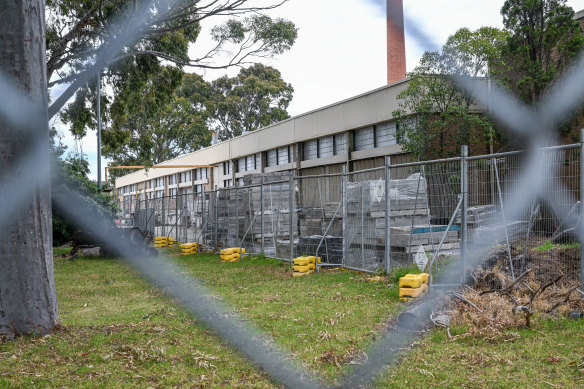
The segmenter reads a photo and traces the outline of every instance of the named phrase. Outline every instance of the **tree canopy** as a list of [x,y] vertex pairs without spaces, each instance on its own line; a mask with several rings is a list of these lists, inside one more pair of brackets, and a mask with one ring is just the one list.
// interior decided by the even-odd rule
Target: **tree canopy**
[[422,159],[437,158],[459,153],[460,146],[464,144],[470,145],[490,139],[492,134],[492,124],[486,116],[472,109],[472,100],[458,88],[451,77],[456,76],[479,77],[488,75],[490,64],[500,59],[500,49],[503,45],[507,34],[495,28],[484,27],[474,31],[464,28],[458,31],[448,39],[440,52],[425,52],[418,66],[408,75],[411,79],[406,89],[398,95],[399,107],[392,115],[398,121],[397,138],[404,149]]
[[[157,78],[165,79],[172,77],[170,67],[180,71],[185,67],[217,69],[251,64],[259,59],[281,54],[292,46],[297,36],[297,30],[292,22],[280,18],[272,19],[261,12],[277,7],[286,1],[275,0],[261,3],[251,0],[228,0],[220,2],[212,0],[186,0],[180,1],[156,0],[133,2],[126,0],[107,0],[96,2],[85,0],[47,0],[46,24],[47,32],[47,74],[50,80],[49,86],[72,82],[94,65],[95,61],[109,48],[108,44],[128,34],[134,34],[102,70],[105,87],[101,98],[102,116],[105,125],[115,129],[127,122],[120,112],[129,112],[133,104],[126,96],[137,93],[148,81],[153,82]],[[73,102],[61,112],[61,118],[65,124],[69,124],[75,137],[81,140],[87,133],[88,129],[95,128],[95,81],[84,83],[77,91]],[[212,46],[206,49],[199,49],[196,44],[201,32],[203,22],[211,26]],[[136,31],[127,32],[126,23],[146,14]],[[112,123],[122,118],[123,123]],[[177,83],[172,81],[168,89]],[[162,101],[154,97],[153,102]]]
[[[474,31],[464,28],[459,30],[447,40],[440,53],[425,53],[420,63],[410,75],[411,81],[407,88],[399,95],[399,109],[393,113],[399,123],[398,136],[405,150],[410,151],[422,158],[443,157],[457,152],[460,144],[487,143],[495,139],[501,140],[502,133],[494,130],[494,126],[485,115],[472,107],[472,102],[455,86],[452,76],[461,75],[474,78],[476,82],[496,82],[502,84],[528,104],[537,104],[546,93],[547,88],[569,67],[572,60],[584,47],[584,37],[580,24],[574,20],[574,11],[566,5],[566,0],[506,0],[501,10],[505,30],[484,27]],[[563,133],[566,128],[558,126],[558,132]],[[566,118],[565,123],[557,123],[561,126],[570,122],[570,118]],[[488,111],[488,107],[481,107],[482,112]]]
[[506,0],[501,10],[504,25],[510,34],[503,49],[502,54],[512,66],[501,78],[511,90],[526,102],[533,104],[540,101],[547,87],[557,78],[570,62],[584,47],[584,38],[580,24],[574,20],[574,12],[572,8],[566,5],[566,0]]
[[111,108],[112,124],[111,128],[103,132],[103,155],[112,159],[115,164],[142,164],[148,166],[209,145],[211,141],[211,135],[207,125],[208,113],[206,109],[211,93],[209,84],[196,74],[184,74],[173,67],[164,67],[160,75],[150,77],[140,82],[139,86],[132,88],[121,94]]
[[252,131],[257,129],[288,118],[289,116],[286,110],[293,96],[293,87],[282,79],[279,71],[271,67],[260,64],[256,64],[250,67],[242,69],[237,76],[231,78],[226,76],[212,82],[212,96],[210,104],[211,127],[217,132],[220,140],[225,140],[240,135],[245,131]]

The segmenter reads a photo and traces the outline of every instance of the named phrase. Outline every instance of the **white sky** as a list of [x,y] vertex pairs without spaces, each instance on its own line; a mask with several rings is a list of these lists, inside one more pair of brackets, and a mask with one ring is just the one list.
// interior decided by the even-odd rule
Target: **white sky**
[[[350,97],[383,86],[386,81],[386,39],[385,0],[290,0],[286,4],[271,12],[271,16],[280,17],[293,21],[298,29],[298,39],[290,51],[274,59],[265,62],[281,71],[283,79],[294,87],[294,97],[288,109],[289,113],[294,116]],[[500,9],[505,0],[404,0],[404,12],[406,19],[406,30],[412,22],[435,42],[429,44],[418,42],[406,32],[407,69],[411,70],[416,65],[424,50],[440,47],[448,37],[462,27],[474,29],[484,26],[502,27]],[[83,151],[90,160],[92,172],[90,177],[96,179],[96,136],[94,131],[83,140]],[[584,9],[584,0],[567,0],[568,5],[576,11]],[[205,72],[208,80],[224,75],[225,71]],[[64,129],[65,143],[73,150],[73,141]],[[229,75],[235,74],[239,70],[235,69]],[[107,163],[104,159],[102,167]]]

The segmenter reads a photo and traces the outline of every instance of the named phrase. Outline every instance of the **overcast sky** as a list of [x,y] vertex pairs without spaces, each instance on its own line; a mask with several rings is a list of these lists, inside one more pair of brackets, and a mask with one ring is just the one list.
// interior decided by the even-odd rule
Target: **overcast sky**
[[[266,63],[280,70],[284,80],[294,86],[294,97],[287,111],[293,116],[366,92],[384,85],[386,81],[386,39],[385,0],[289,0],[286,4],[271,12],[271,16],[281,17],[293,21],[298,29],[298,39],[290,51]],[[505,0],[404,0],[404,12],[406,20],[406,41],[407,67],[409,71],[416,65],[424,50],[440,47],[448,37],[461,27],[474,29],[484,26],[502,27],[500,9]],[[96,137],[94,132],[89,134],[83,142],[83,151],[90,160],[92,172],[91,177],[96,179]],[[420,42],[410,32],[417,29],[434,42]],[[568,0],[568,4],[576,11],[584,9],[584,0]],[[224,75],[225,71],[204,73],[208,80]],[[72,146],[72,141],[68,135],[65,143]],[[231,74],[238,73],[235,69]]]

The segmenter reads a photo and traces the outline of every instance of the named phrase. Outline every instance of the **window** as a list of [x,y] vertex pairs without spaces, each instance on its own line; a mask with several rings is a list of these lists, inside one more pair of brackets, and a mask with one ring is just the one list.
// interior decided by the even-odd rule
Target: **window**
[[396,137],[396,122],[388,122],[375,126],[375,130],[376,134],[375,138],[376,142],[375,147],[380,147],[392,145],[397,144]]
[[231,187],[232,185],[232,180],[230,179],[226,180],[224,180],[223,183],[223,187]]
[[267,167],[276,166],[277,166],[278,160],[277,151],[276,149],[272,149],[267,152],[267,156],[266,165]]
[[346,135],[344,134],[340,134],[338,135],[334,135],[333,140],[334,155],[340,155],[345,154],[347,153],[346,140]]
[[157,190],[156,193],[156,198],[162,198],[164,193],[164,191],[162,190]]
[[304,142],[303,155],[303,160],[310,160],[317,159],[318,157],[318,146],[316,138],[315,140],[311,140],[306,142]]
[[346,154],[346,142],[345,134],[341,134],[339,135],[329,136],[304,142],[303,145],[303,160],[313,160],[319,158],[327,158],[336,155]]
[[195,181],[206,179],[208,178],[208,168],[199,168],[194,171]]
[[186,171],[188,172],[181,172],[180,175],[180,183],[190,183],[191,181],[191,171]]
[[382,147],[397,144],[396,135],[396,122],[387,122],[375,126],[354,131],[355,150],[365,150],[373,148]]
[[333,136],[328,136],[330,137],[326,137],[318,139],[318,158],[323,158],[332,157],[334,154],[334,145]]
[[130,187],[129,186],[125,186],[124,189],[124,194],[128,194],[129,192]]
[[158,177],[160,178],[156,178],[156,186],[154,187],[164,187],[164,177]]
[[288,147],[281,147],[277,149],[278,160],[277,164],[279,165],[283,165],[289,163],[289,151]]
[[246,170],[249,171],[256,170],[258,165],[256,163],[256,155],[251,155],[246,157]]
[[176,197],[177,193],[177,188],[172,188],[170,189],[169,190],[169,196],[173,198]]
[[244,156],[243,158],[239,158],[237,161],[237,171],[239,172],[243,172],[247,170],[246,167],[246,159]]
[[370,149],[375,147],[375,136],[374,127],[370,127],[354,131],[354,145],[356,151]]
[[223,175],[230,175],[231,173],[231,162],[229,161],[225,162],[223,162]]
[[173,175],[168,176],[168,184],[171,185],[175,185],[176,183],[176,174],[171,174]]
[[243,178],[238,178],[237,181],[237,186],[244,186],[244,182]]
[[199,184],[194,186],[195,192],[196,193],[202,193],[203,185]]

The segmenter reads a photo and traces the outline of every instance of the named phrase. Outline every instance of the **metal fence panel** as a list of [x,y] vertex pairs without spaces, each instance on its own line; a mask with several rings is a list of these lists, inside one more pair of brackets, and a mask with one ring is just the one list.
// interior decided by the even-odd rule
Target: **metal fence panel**
[[358,172],[346,174],[344,194],[346,204],[344,212],[345,221],[344,240],[344,267],[366,271],[376,271],[385,265],[385,225],[384,221],[385,213],[385,176],[384,167],[363,173]]
[[[148,234],[171,237],[180,242],[197,242],[210,249],[243,246],[249,253],[287,260],[300,255],[319,255],[323,261],[322,266],[337,265],[368,272],[414,266],[417,258],[435,259],[435,266],[460,259],[464,218],[468,227],[467,243],[470,251],[489,246],[490,250],[484,267],[513,277],[528,268],[534,269],[535,276],[544,279],[560,273],[568,280],[578,279],[580,270],[580,249],[575,230],[580,211],[577,202],[580,196],[580,145],[546,148],[544,163],[554,172],[537,195],[530,195],[531,186],[516,189],[523,154],[519,152],[391,165],[357,172],[294,177],[291,172],[283,172],[245,176],[244,187],[233,187],[199,193],[187,193],[150,199],[143,194],[127,195],[120,203],[120,224],[127,227],[136,226]],[[509,193],[518,193],[523,203],[512,203]],[[462,194],[466,187],[468,202],[465,209]]]
[[341,189],[342,174],[335,174],[318,177],[296,177],[296,191],[297,203],[296,222],[297,236],[294,256],[308,255],[313,256],[318,254],[321,258],[324,265],[342,264],[343,248]]

